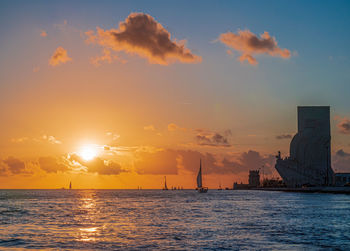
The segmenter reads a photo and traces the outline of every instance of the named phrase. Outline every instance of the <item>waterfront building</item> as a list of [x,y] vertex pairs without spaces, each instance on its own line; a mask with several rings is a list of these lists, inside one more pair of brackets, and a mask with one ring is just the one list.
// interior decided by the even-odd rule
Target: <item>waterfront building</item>
[[280,152],[278,152],[275,168],[282,178],[285,184],[289,187],[314,186],[328,186],[333,184],[334,173],[331,167],[331,145],[330,122],[330,106],[300,106],[297,108],[298,118],[298,131],[290,143],[290,153],[288,157],[282,159]]
[[350,185],[350,173],[335,173],[335,185],[337,186],[341,186]]
[[259,187],[260,185],[260,175],[259,170],[250,170],[249,173],[249,187]]

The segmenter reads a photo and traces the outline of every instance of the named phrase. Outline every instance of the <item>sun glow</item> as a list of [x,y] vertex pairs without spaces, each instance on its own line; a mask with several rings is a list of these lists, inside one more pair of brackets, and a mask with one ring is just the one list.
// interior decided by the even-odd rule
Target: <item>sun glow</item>
[[85,145],[80,149],[79,154],[79,156],[85,160],[85,161],[89,161],[96,157],[97,153],[96,147],[95,147],[92,145]]

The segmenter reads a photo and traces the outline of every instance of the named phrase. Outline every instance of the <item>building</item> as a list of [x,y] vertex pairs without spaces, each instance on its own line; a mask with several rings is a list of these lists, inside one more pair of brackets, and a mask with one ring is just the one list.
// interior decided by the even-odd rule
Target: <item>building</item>
[[259,187],[260,185],[260,177],[259,170],[250,170],[249,173],[249,187]]
[[350,185],[350,173],[335,173],[335,185],[337,186],[341,186]]
[[234,190],[242,190],[256,188],[260,187],[260,175],[259,170],[250,170],[249,173],[248,184],[246,184],[234,182],[233,187]]
[[246,184],[234,182],[233,186],[233,190],[248,190],[250,189],[249,184]]
[[275,167],[282,178],[285,184],[289,187],[314,186],[325,186],[332,185],[334,173],[331,167],[331,146],[330,123],[330,106],[300,106],[297,108],[298,118],[298,132],[293,138],[290,144],[290,156],[283,159],[282,160],[280,152],[278,153]]

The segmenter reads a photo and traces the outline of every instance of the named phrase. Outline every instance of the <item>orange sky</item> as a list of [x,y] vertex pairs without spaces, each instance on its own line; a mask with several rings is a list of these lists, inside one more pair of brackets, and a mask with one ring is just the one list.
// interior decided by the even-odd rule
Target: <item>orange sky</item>
[[[169,186],[194,187],[200,159],[202,159],[205,185],[215,189],[220,185],[231,188],[234,181],[247,182],[249,169],[261,169],[266,177],[278,177],[274,169],[275,155],[279,149],[284,156],[288,155],[289,143],[296,130],[296,105],[331,105],[333,165],[335,170],[347,171],[350,163],[349,145],[350,123],[347,103],[348,97],[341,95],[343,89],[335,84],[346,82],[341,67],[329,72],[312,68],[315,64],[309,62],[308,50],[283,29],[270,20],[266,20],[261,28],[255,21],[249,26],[221,15],[219,10],[211,24],[202,24],[190,13],[184,12],[184,19],[197,21],[184,27],[179,20],[172,16],[172,8],[166,9],[168,19],[154,5],[154,11],[134,12],[125,7],[114,14],[105,9],[106,15],[94,16],[94,10],[86,7],[86,14],[62,11],[69,7],[50,6],[58,12],[52,18],[30,6],[22,6],[18,12],[9,4],[0,19],[11,24],[11,29],[0,27],[5,35],[0,47],[3,54],[0,60],[0,114],[1,120],[0,143],[0,188],[66,188],[71,180],[74,188],[162,188],[165,175]],[[328,55],[323,64],[320,69],[330,69]],[[25,10],[30,14],[24,17],[19,15]],[[335,79],[333,89],[328,79]],[[347,58],[342,64],[348,64]],[[334,56],[332,62],[338,59]]]

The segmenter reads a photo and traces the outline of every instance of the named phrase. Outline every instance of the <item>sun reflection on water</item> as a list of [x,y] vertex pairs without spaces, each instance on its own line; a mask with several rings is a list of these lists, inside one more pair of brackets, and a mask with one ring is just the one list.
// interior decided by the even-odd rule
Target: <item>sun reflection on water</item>
[[77,211],[80,212],[77,216],[77,221],[82,225],[87,227],[80,227],[79,232],[77,238],[78,241],[91,242],[97,241],[97,237],[101,235],[99,228],[96,224],[98,218],[100,213],[99,209],[97,207],[96,192],[92,190],[84,190],[79,192],[80,197],[77,204]]
[[100,235],[97,230],[98,230],[98,227],[92,227],[88,228],[80,228],[80,235],[78,241],[86,241],[84,242],[93,241],[97,241],[97,239],[96,237]]

